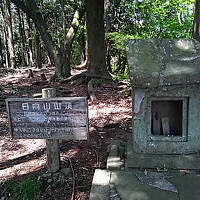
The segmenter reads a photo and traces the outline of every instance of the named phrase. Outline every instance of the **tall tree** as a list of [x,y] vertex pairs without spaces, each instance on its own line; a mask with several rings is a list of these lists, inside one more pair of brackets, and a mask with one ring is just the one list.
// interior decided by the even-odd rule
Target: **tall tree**
[[88,52],[88,73],[90,74],[103,75],[108,75],[108,72],[106,68],[105,55],[105,39],[104,18],[104,0],[86,0],[86,20],[87,32]]
[[9,62],[10,64],[9,59],[9,55],[8,46],[7,37],[6,28],[4,14],[3,5],[1,1],[0,5],[1,7],[2,21],[3,39],[4,43],[4,47],[3,50],[4,48],[5,62],[5,67],[8,68],[9,68],[10,65]]
[[42,57],[41,53],[40,40],[40,36],[38,31],[36,28],[34,41],[35,49],[35,63],[37,68],[42,68]]
[[64,39],[65,40],[66,40],[67,30],[66,23],[67,25],[67,19],[66,15],[65,6],[66,1],[64,0],[60,0],[61,7],[62,9],[62,13],[63,25]]
[[15,67],[15,59],[14,50],[13,41],[12,26],[11,15],[10,4],[10,0],[3,0],[3,18],[5,26],[6,34],[7,41],[9,53],[10,67],[13,68]]
[[28,46],[29,46],[28,50],[29,48],[28,53],[29,65],[32,66],[33,66],[33,46],[32,42],[33,44],[32,39],[32,33],[31,35],[32,31],[32,24],[30,19],[26,14],[26,19],[28,27]]
[[0,68],[3,68],[3,55],[2,48],[2,44],[1,33],[0,36]]
[[[104,5],[105,9],[104,11],[105,13],[105,23],[106,21],[105,25],[106,24],[105,32],[107,33],[111,32],[111,18],[108,11],[109,5],[109,0],[105,0],[105,7]],[[109,38],[107,36],[106,40],[105,45],[106,43],[106,64],[109,72],[112,73],[111,63],[110,48],[111,47]]]
[[81,20],[83,16],[85,11],[82,9],[77,9],[74,14],[72,22],[68,32],[67,31],[66,37],[64,41],[64,48],[63,46],[64,55],[66,55],[67,65],[69,66],[71,62],[71,58],[72,44],[76,33],[78,29],[80,22],[80,18]]
[[21,52],[22,66],[26,66],[28,64],[27,59],[28,61],[27,57],[26,44],[26,39],[24,27],[24,22],[22,13],[21,13],[19,8],[17,8],[17,11],[19,23],[19,29],[21,41]]
[[194,15],[193,30],[193,38],[199,41],[200,41],[200,0],[196,0],[195,3],[195,10]]

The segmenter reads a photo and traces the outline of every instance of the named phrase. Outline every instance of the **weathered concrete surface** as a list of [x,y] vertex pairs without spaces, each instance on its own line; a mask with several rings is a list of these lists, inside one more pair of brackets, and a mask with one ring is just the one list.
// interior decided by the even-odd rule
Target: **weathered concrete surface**
[[[133,122],[133,132],[132,143],[135,153],[160,154],[186,154],[195,153],[200,151],[200,111],[200,66],[200,42],[193,40],[175,40],[153,39],[148,39],[146,40],[133,40],[127,42],[127,55],[129,64],[131,81],[133,89],[133,97],[134,105],[133,112],[135,111]],[[182,110],[179,115],[182,119],[181,124],[183,130],[173,136],[153,135],[151,130],[152,122],[151,120],[152,116],[152,102],[158,100],[170,100],[183,102]],[[168,113],[170,117],[170,112],[168,108]]]
[[109,190],[110,174],[111,172],[107,170],[104,170],[96,169],[95,172],[93,179],[92,187],[91,190],[89,199],[92,200],[108,200],[109,198]]
[[162,169],[164,166],[168,169],[189,169],[198,170],[200,167],[200,158],[199,154],[180,155],[176,155],[162,154],[163,155],[157,154],[135,153],[133,149],[132,143],[130,139],[127,145],[127,167],[130,168],[153,168],[157,169],[158,168]]
[[117,172],[112,172],[111,177],[111,181],[109,181],[113,184],[115,184],[117,192],[122,200],[162,200],[178,200],[178,196],[177,193],[170,192],[158,189],[158,188],[153,187],[146,184],[142,184],[136,177],[134,172],[130,171],[126,172],[120,171],[115,171]]
[[[90,200],[92,199],[99,200],[112,200],[116,199],[125,200],[200,200],[200,192],[199,188],[200,182],[200,175],[194,174],[188,174],[184,175],[177,172],[173,173],[169,173],[169,176],[174,176],[171,178],[167,178],[168,182],[173,184],[175,188],[177,188],[178,192],[172,192],[157,188],[153,186],[143,183],[138,179],[136,175],[138,172],[143,173],[137,170],[119,171],[110,171],[109,182],[107,174],[109,174],[107,170],[96,170],[94,178],[90,196]],[[106,177],[106,181],[101,184],[103,179]],[[105,175],[107,176],[101,176],[102,174]],[[98,176],[95,176],[97,172]],[[162,177],[160,181],[162,183]],[[110,197],[112,192],[112,198]]]
[[176,176],[171,174],[173,173],[162,172],[152,171],[147,171],[146,169],[143,171],[134,172],[137,174],[135,174],[137,178],[141,183],[145,184],[158,188],[162,190],[178,193],[178,191],[176,187],[168,180],[167,179]]
[[176,185],[176,186],[179,191],[180,200],[199,200],[200,198],[200,188],[199,190],[200,182],[200,175],[186,175],[184,176],[177,177],[171,178],[170,177],[169,181]]
[[130,71],[131,80],[135,87],[143,88],[164,86],[168,86],[176,84],[184,84],[199,83],[200,79],[200,70],[199,66],[200,60],[200,44],[197,40],[183,39],[176,40],[156,39],[143,39],[139,40],[131,40],[127,41],[126,49]]

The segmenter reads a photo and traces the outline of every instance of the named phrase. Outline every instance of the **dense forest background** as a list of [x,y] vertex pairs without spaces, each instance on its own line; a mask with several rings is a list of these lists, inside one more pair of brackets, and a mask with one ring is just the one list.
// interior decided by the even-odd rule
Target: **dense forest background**
[[123,77],[127,77],[127,61],[125,51],[125,40],[130,39],[155,38],[166,38],[170,39],[183,38],[194,38],[199,40],[199,0],[172,0],[105,0],[87,0],[85,1],[73,0],[4,0],[0,4],[0,68],[5,69],[12,69],[24,66],[30,67],[34,66],[38,68],[45,66],[56,65],[55,75],[52,79],[58,79],[70,77],[72,68],[88,68],[88,75],[106,76],[110,73]]
[[[132,100],[128,66],[125,48],[126,40],[132,39],[161,38],[171,39],[192,38],[200,41],[200,0],[0,0],[0,153],[0,200],[22,199],[29,200],[37,199],[44,200],[60,199],[83,200],[89,199],[93,176],[96,169],[106,169],[106,162],[112,145],[117,141],[125,145],[132,133]],[[29,98],[42,97],[41,91],[45,88],[56,88],[56,97],[88,97],[89,136],[87,141],[61,141],[60,145],[61,167],[63,171],[53,174],[49,173],[46,160],[46,141],[36,139],[17,139],[11,138],[5,100],[10,97],[21,98]]]

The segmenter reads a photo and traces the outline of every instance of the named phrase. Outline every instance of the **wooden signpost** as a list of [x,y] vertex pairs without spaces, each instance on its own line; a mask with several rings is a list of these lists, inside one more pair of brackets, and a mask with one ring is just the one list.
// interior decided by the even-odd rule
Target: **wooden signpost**
[[7,108],[10,125],[10,131],[13,138],[36,139],[47,139],[47,152],[48,166],[50,171],[53,172],[57,171],[59,168],[60,157],[59,148],[59,139],[70,140],[87,140],[88,136],[88,118],[87,99],[83,97],[71,97],[55,98],[55,89],[52,88],[42,89],[42,98],[38,99],[34,98],[11,98],[6,100],[6,104]]
[[13,138],[21,138],[44,139],[48,139],[83,140],[87,139],[88,126],[87,117],[87,106],[85,98],[60,98],[38,99],[14,99],[7,99],[7,107],[9,116],[10,126],[11,133]]

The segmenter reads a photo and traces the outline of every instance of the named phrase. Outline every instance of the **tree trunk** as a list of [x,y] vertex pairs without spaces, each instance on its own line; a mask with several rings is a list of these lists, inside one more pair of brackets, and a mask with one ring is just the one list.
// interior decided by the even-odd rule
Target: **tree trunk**
[[87,62],[86,59],[87,59],[86,52],[87,48],[87,44],[85,36],[85,32],[82,28],[79,38],[80,36],[80,40],[81,54],[81,60],[80,58],[81,62],[81,66],[82,65]]
[[107,75],[108,73],[107,68],[106,70],[105,55],[105,39],[104,18],[104,0],[86,0],[86,23],[87,31],[88,51],[88,73],[93,74],[103,75]]
[[7,38],[6,28],[4,14],[3,5],[1,2],[0,6],[1,4],[2,19],[3,24],[2,22],[3,36],[4,43],[5,55],[5,64],[6,68],[9,68],[10,64],[9,55],[8,45]]
[[126,56],[124,57],[123,57],[121,70],[119,71],[123,74],[124,74],[126,69],[127,64],[127,60]]
[[66,63],[68,67],[68,69],[66,69],[68,72],[69,74],[71,70],[70,66],[71,62],[71,60],[72,44],[76,33],[80,24],[80,22],[84,14],[84,10],[82,9],[77,9],[73,17],[73,18],[70,29],[69,30],[67,33],[64,43],[65,47],[64,49],[65,49],[64,51],[66,56],[64,56],[66,60]]
[[28,43],[29,47],[28,52],[28,56],[29,62],[28,62],[30,66],[33,66],[33,51],[32,38],[31,40],[32,36],[31,33],[32,29],[32,25],[29,17],[27,16],[26,16],[28,27]]
[[[62,69],[65,74],[68,74],[68,78],[71,74],[71,59],[72,45],[75,35],[76,34],[81,20],[84,15],[84,10],[82,9],[77,9],[73,17],[73,18],[70,29],[69,30],[65,38],[64,43],[65,44],[61,45],[60,52],[62,55],[61,63],[63,64],[63,69]],[[64,65],[65,63],[65,67]]]
[[[106,27],[105,29],[106,33],[112,32],[111,31],[111,19],[109,14],[108,13],[109,0],[105,0],[104,8],[105,16]],[[110,42],[109,38],[106,38],[106,43],[105,41],[106,47],[106,66],[109,72],[112,73],[111,61],[110,50],[111,49]]]
[[15,68],[15,61],[14,48],[13,43],[12,26],[11,19],[10,4],[10,0],[4,0],[3,3],[4,12],[3,15],[5,23],[7,36],[8,48],[9,52],[10,66],[11,68]]
[[26,33],[25,26],[25,22],[26,16],[22,11],[21,13],[22,27],[22,32],[24,39],[25,43],[24,48],[25,52],[24,50],[25,58],[25,62],[27,66],[29,62],[28,55],[28,49],[26,45],[27,41]]
[[0,37],[0,68],[3,68],[3,56],[2,47],[2,43],[1,34]]
[[200,41],[200,0],[196,0],[195,5],[194,21],[193,24],[193,38],[199,41]]
[[22,62],[21,65],[23,66],[27,66],[26,53],[26,48],[25,44],[26,44],[25,36],[23,28],[23,24],[22,19],[24,17],[21,17],[21,13],[19,8],[17,8],[18,17],[19,21],[19,30],[21,38],[21,58]]
[[7,38],[5,27],[4,28],[4,34],[5,48],[5,60],[6,68],[9,68],[10,66],[9,53],[8,47]]
[[60,2],[62,10],[63,25],[64,36],[64,40],[66,40],[67,30],[66,31],[67,26],[66,28],[67,21],[65,9],[65,0],[60,0]]
[[40,36],[38,31],[36,29],[35,34],[35,43],[34,41],[35,47],[35,63],[37,68],[42,68],[42,61],[41,57],[42,59],[41,55],[40,40]]
[[61,46],[61,39],[59,35],[60,35],[59,27],[58,23],[59,25],[59,18],[56,14],[55,19],[55,25],[56,33],[58,37],[57,38],[57,44],[60,49]]
[[110,43],[109,39],[106,44],[107,48],[106,49],[106,65],[109,72],[112,73],[111,60],[110,49],[111,51]]

